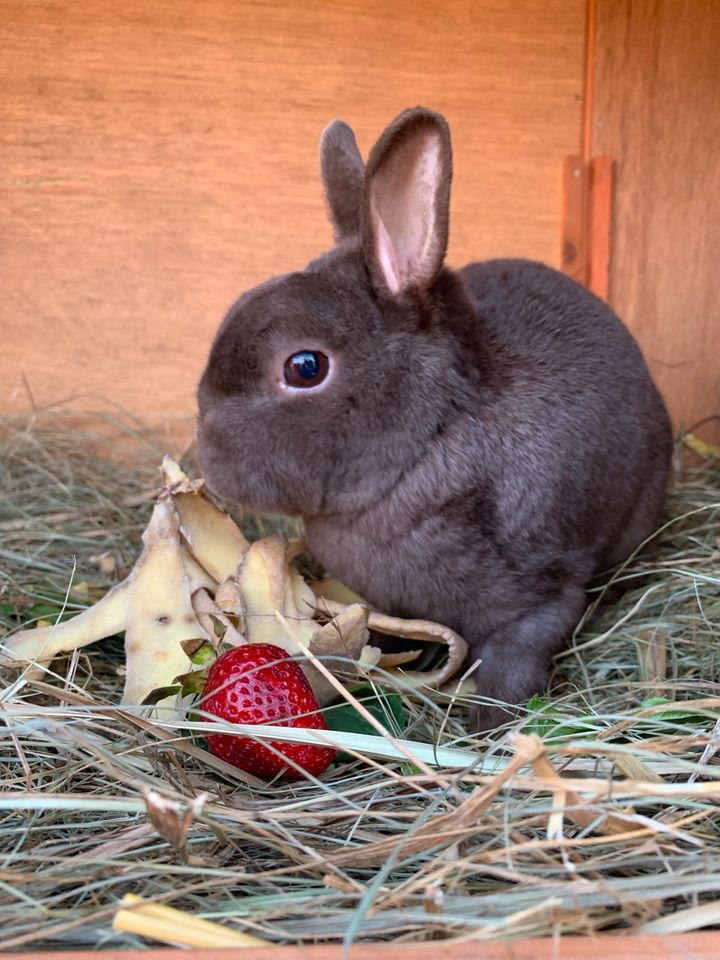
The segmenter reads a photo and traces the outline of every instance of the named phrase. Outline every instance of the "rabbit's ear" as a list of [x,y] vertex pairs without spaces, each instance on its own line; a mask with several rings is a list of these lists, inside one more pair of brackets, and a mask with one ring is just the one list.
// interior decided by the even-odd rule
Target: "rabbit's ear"
[[320,142],[321,172],[330,215],[335,229],[335,238],[337,242],[347,237],[358,235],[360,226],[360,208],[364,170],[364,164],[352,130],[344,121],[334,120],[324,129]]
[[366,168],[362,213],[362,232],[366,263],[376,286],[394,293],[400,293],[412,287],[424,289],[431,285],[442,265],[447,247],[452,156],[449,128],[443,117],[422,107],[403,112],[384,132],[372,151]]

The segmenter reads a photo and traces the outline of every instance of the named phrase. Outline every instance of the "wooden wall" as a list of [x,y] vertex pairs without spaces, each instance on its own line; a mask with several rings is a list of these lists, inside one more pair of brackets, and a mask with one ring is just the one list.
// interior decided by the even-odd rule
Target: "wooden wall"
[[[610,300],[641,342],[658,383],[669,402],[675,420],[688,426],[720,411],[720,3],[713,0],[598,0],[593,106],[592,153],[614,157],[616,182],[610,269]],[[700,430],[710,439],[720,438],[720,419]]]
[[364,151],[386,122],[406,106],[423,103],[445,112],[454,128],[456,167],[451,262],[511,253],[558,263],[562,158],[580,147],[584,0],[393,0],[122,0],[0,0],[0,192],[2,297],[0,301],[0,413],[29,405],[25,377],[36,403],[47,403],[74,394],[80,407],[116,402],[151,420],[193,412],[195,385],[214,330],[225,309],[242,289],[277,272],[301,267],[330,242],[317,173],[317,138],[328,119],[339,115],[355,125]]

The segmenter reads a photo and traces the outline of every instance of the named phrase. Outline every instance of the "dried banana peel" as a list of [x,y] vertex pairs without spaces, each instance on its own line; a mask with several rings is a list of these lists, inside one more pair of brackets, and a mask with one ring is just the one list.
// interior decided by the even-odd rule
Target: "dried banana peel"
[[320,626],[314,619],[315,603],[314,595],[298,573],[291,569],[284,540],[277,536],[270,536],[253,543],[245,554],[237,570],[236,580],[239,590],[241,608],[235,611],[242,617],[241,629],[249,643],[276,643],[296,653],[299,647],[288,646],[288,639],[275,615],[278,611],[291,623],[301,644],[307,646]]
[[[35,676],[58,655],[125,631],[126,666],[124,705],[139,705],[149,701],[151,692],[164,691],[198,668],[191,659],[192,650],[203,645],[211,652],[222,644],[273,643],[296,655],[310,649],[336,675],[351,676],[378,663],[409,686],[441,686],[459,670],[467,650],[461,638],[442,625],[420,620],[406,621],[373,611],[342,583],[329,579],[310,586],[291,564],[293,548],[275,535],[249,544],[232,519],[203,496],[203,480],[190,481],[177,464],[166,456],[161,468],[164,485],[143,538],[144,549],[126,580],[109,591],[100,601],[69,621],[19,632],[6,638],[0,648],[0,666],[20,666]],[[448,646],[448,657],[441,669],[425,672],[407,670],[419,651],[386,655],[368,644],[369,630]],[[322,706],[337,698],[336,690],[308,660],[302,665]],[[180,706],[176,694],[163,696],[155,707],[166,712]]]
[[[200,494],[200,484],[193,485],[176,464],[167,457],[163,464],[164,487],[143,536],[143,551],[125,581],[110,590],[100,601],[69,621],[19,632],[5,639],[0,650],[0,666],[23,666],[30,676],[37,676],[55,656],[125,631],[126,672],[122,704],[141,705],[151,692],[173,686],[175,678],[190,671],[193,665],[183,646],[189,641],[215,641],[209,622],[202,622],[195,610],[193,599],[217,588],[215,576],[235,567],[249,545],[233,522]],[[156,702],[156,709],[165,711],[175,705],[176,696],[166,696]]]
[[49,665],[57,655],[77,649],[92,643],[99,639],[119,633],[125,628],[127,600],[130,589],[130,578],[111,589],[100,601],[69,620],[50,625],[41,625],[33,629],[23,630],[5,639],[0,650],[0,666],[24,666],[28,678],[37,678],[43,675],[43,667]]
[[[125,631],[126,668],[125,687],[122,700],[123,704],[140,704],[152,690],[169,685],[174,677],[189,670],[192,665],[182,646],[185,640],[208,637],[193,611],[191,599],[193,591],[201,586],[192,564],[188,564],[178,536],[179,518],[171,502],[161,501],[156,505],[143,537],[144,549],[127,579],[112,590],[96,604],[72,619],[52,626],[22,631],[6,639],[0,654],[0,665],[29,664],[29,673],[34,676],[42,672],[39,666],[49,664],[58,653],[70,651]],[[171,706],[175,698],[165,698],[158,703],[160,708]]]
[[[368,609],[364,606],[357,603],[342,609],[327,623],[322,626],[314,633],[308,646],[314,656],[321,659],[325,667],[337,676],[351,676],[364,671],[378,662],[380,651],[368,645],[369,633],[367,628],[368,618]],[[307,663],[302,666],[310,682],[316,697],[321,705],[327,705],[337,698],[337,690],[313,664]],[[353,664],[357,665],[353,670]]]
[[248,542],[231,518],[217,508],[202,495],[203,480],[190,481],[174,460],[167,456],[163,460],[161,467],[164,489],[161,497],[171,499],[179,515],[181,530],[194,558],[207,572],[216,584],[235,574],[237,568],[249,546]]
[[[419,656],[423,651],[415,650],[380,654],[378,665],[398,679],[405,686],[411,688],[425,687],[439,688],[448,682],[461,668],[467,655],[467,645],[462,637],[449,628],[437,623],[420,619],[407,620],[383,614],[369,609],[367,623],[368,629],[377,633],[429,643],[439,644],[447,647],[447,658],[442,666],[430,671],[401,669]],[[318,608],[335,618],[347,607],[336,601],[318,599]]]
[[[168,685],[168,681],[191,670],[193,664],[181,645],[186,641],[200,638],[210,639],[197,619],[192,603],[192,588],[183,562],[178,535],[179,517],[171,503],[162,500],[155,506],[151,522],[143,536],[145,548],[134,570],[134,581],[127,600],[127,617],[125,625],[126,676],[122,702],[126,704],[141,704],[154,689]],[[158,703],[159,708],[172,706],[175,698],[165,698]]]
[[349,588],[341,581],[333,577],[325,577],[326,578],[310,583],[310,587],[317,599],[329,601],[344,604],[364,603],[366,606],[370,606],[360,596]]
[[[248,643],[272,643],[292,654],[302,654],[306,647],[322,658],[333,672],[341,672],[338,657],[342,657],[347,673],[347,660],[358,662],[368,639],[366,608],[358,605],[343,608],[331,621],[323,626],[315,619],[316,599],[311,588],[291,565],[288,545],[278,536],[270,536],[251,544],[238,567],[237,576],[219,585],[214,599],[219,607],[237,617],[240,630]],[[311,663],[305,661],[302,665],[321,706],[336,698],[336,691]]]

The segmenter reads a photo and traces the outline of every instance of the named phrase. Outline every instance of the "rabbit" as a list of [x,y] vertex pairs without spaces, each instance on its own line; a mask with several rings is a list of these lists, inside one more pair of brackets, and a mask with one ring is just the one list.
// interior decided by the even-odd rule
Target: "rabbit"
[[586,607],[586,588],[593,575],[623,561],[654,532],[662,508],[672,448],[669,417],[633,336],[605,303],[571,278],[543,264],[521,259],[495,259],[452,270],[445,266],[452,166],[450,131],[442,115],[421,107],[402,112],[382,133],[364,166],[352,129],[340,120],[327,125],[319,144],[322,174],[336,245],[301,271],[276,277],[244,294],[229,310],[215,338],[198,389],[197,441],[203,472],[211,491],[253,510],[303,516],[310,548],[324,567],[385,613],[442,621],[466,639],[478,696],[469,722],[477,730],[489,730],[517,716],[514,708],[547,684],[552,658],[567,642]]

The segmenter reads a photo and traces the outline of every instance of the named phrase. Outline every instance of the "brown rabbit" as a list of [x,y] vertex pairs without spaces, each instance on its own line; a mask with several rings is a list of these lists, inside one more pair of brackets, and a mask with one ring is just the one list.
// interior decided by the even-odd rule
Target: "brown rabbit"
[[199,389],[199,443],[203,469],[212,490],[249,508],[303,515],[311,548],[325,567],[386,612],[447,623],[468,640],[480,695],[473,725],[484,729],[510,718],[502,703],[515,704],[544,687],[552,657],[572,632],[585,606],[585,588],[595,572],[620,562],[654,531],[663,501],[672,443],[668,416],[633,337],[606,304],[568,277],[534,261],[500,260],[472,264],[455,273],[443,265],[447,245],[451,165],[450,134],[444,118],[421,107],[403,112],[383,133],[364,167],[351,128],[336,120],[325,129],[321,144],[322,172],[337,245],[303,271],[276,278],[244,294],[229,311],[217,335]]

